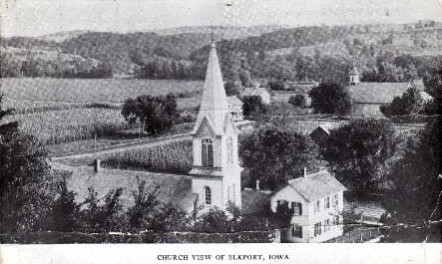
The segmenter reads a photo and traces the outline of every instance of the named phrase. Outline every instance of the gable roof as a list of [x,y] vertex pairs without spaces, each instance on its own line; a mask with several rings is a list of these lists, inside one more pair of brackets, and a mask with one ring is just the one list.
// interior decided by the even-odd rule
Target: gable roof
[[395,96],[399,96],[400,97],[408,88],[410,84],[408,83],[383,83],[365,82],[361,82],[361,83],[347,87],[347,90],[353,102],[359,103],[376,104],[384,104],[391,103]]
[[69,171],[73,173],[68,180],[68,189],[77,192],[77,200],[81,202],[88,197],[88,188],[92,186],[100,198],[104,196],[111,190],[122,187],[123,191],[121,198],[122,204],[125,209],[134,205],[134,198],[132,192],[137,190],[137,176],[141,181],[146,181],[146,186],[149,192],[153,191],[159,185],[158,200],[163,203],[170,202],[179,206],[184,210],[189,211],[193,210],[193,206],[197,196],[192,193],[191,176],[183,175],[149,172],[145,171],[125,170],[101,168],[99,172],[95,173],[92,166],[71,166],[62,164],[54,163],[51,168],[58,170]]
[[264,88],[252,88],[248,87],[250,88],[245,88],[243,94],[245,96],[254,96],[269,95],[269,92]]
[[208,65],[205,80],[201,104],[195,125],[193,132],[194,135],[205,117],[211,121],[214,127],[215,132],[217,135],[221,135],[223,131],[222,127],[224,126],[225,118],[229,111],[227,98],[224,87],[219,61],[214,43],[212,43],[208,61]]
[[291,186],[295,190],[308,201],[314,201],[325,197],[332,194],[346,190],[346,187],[344,186],[334,177],[328,172],[328,171],[324,170],[319,172],[294,179],[288,181],[287,185]]

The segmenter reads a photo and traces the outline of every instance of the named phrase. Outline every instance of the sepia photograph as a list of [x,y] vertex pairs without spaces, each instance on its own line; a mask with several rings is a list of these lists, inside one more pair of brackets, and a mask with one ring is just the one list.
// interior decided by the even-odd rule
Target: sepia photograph
[[[321,242],[327,246],[323,256],[313,257],[327,263],[328,254],[336,247],[341,252],[363,246],[387,248],[392,244],[403,247],[402,253],[423,252],[406,246],[441,248],[442,231],[442,0],[278,0],[41,0],[0,0],[0,263],[99,263],[54,257],[55,249],[62,248],[73,256],[105,245],[110,255],[124,247],[129,253],[141,246],[149,263],[193,262],[294,263],[301,242],[312,256]],[[440,257],[418,259],[417,255],[412,263],[440,263]],[[231,247],[231,243],[257,249],[252,253]],[[114,259],[106,263],[143,263]],[[304,257],[302,263],[320,263]],[[160,244],[169,249],[162,253]]]

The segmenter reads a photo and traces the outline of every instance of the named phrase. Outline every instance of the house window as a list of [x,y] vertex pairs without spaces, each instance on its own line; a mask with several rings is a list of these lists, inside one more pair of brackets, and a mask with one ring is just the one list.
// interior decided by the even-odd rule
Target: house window
[[292,228],[292,235],[293,237],[302,238],[302,226],[298,225],[293,225]]
[[291,203],[291,213],[296,216],[302,215],[302,203],[292,202]]
[[329,209],[330,207],[330,197],[326,197],[325,200],[325,206],[324,204],[325,209]]
[[332,223],[330,219],[328,219],[324,221],[324,232],[331,230],[331,227]]
[[211,190],[209,187],[205,187],[205,203],[206,205],[210,205],[212,203]]
[[279,213],[283,213],[285,214],[289,212],[289,206],[288,201],[284,200],[277,200],[277,205],[276,212]]
[[322,227],[322,226],[321,222],[317,222],[319,223],[314,224],[314,235],[315,237],[321,235]]
[[232,137],[228,137],[227,140],[227,163],[229,164],[233,164],[233,139]]
[[203,139],[202,144],[202,165],[206,167],[213,167],[213,141],[210,139]]
[[317,213],[320,211],[320,201],[318,201],[320,200],[316,201],[314,208],[314,212]]
[[333,207],[338,207],[339,203],[339,194],[335,194],[333,197]]

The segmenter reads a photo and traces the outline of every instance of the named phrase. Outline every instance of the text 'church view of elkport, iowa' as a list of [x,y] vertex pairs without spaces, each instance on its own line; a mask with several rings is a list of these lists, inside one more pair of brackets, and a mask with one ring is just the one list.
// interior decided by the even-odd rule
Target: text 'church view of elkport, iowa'
[[0,244],[151,243],[346,243],[441,242],[442,211],[442,5],[437,1],[361,1],[337,0],[333,3],[311,4],[296,0],[272,4],[268,0],[226,1],[183,0],[147,1],[137,4],[121,1],[62,1],[55,7],[48,0],[37,6],[25,1],[9,1],[1,8],[0,81]]

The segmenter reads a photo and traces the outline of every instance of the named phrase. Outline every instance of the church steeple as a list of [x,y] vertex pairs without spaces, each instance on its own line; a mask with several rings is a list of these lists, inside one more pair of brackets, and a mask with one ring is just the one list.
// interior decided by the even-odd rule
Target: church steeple
[[196,123],[192,133],[193,140],[193,166],[190,174],[192,177],[192,192],[198,195],[197,208],[203,208],[202,213],[214,207],[225,209],[230,201],[241,207],[241,173],[242,169],[239,165],[238,158],[238,131],[230,117],[227,98],[225,91],[219,62],[215,45],[212,40],[210,47],[210,51],[201,105],[199,111]]
[[203,92],[202,100],[197,120],[193,131],[194,135],[206,117],[213,127],[214,131],[217,135],[222,135],[224,123],[229,113],[227,97],[225,92],[223,80],[215,43],[212,41],[210,47],[210,51]]

